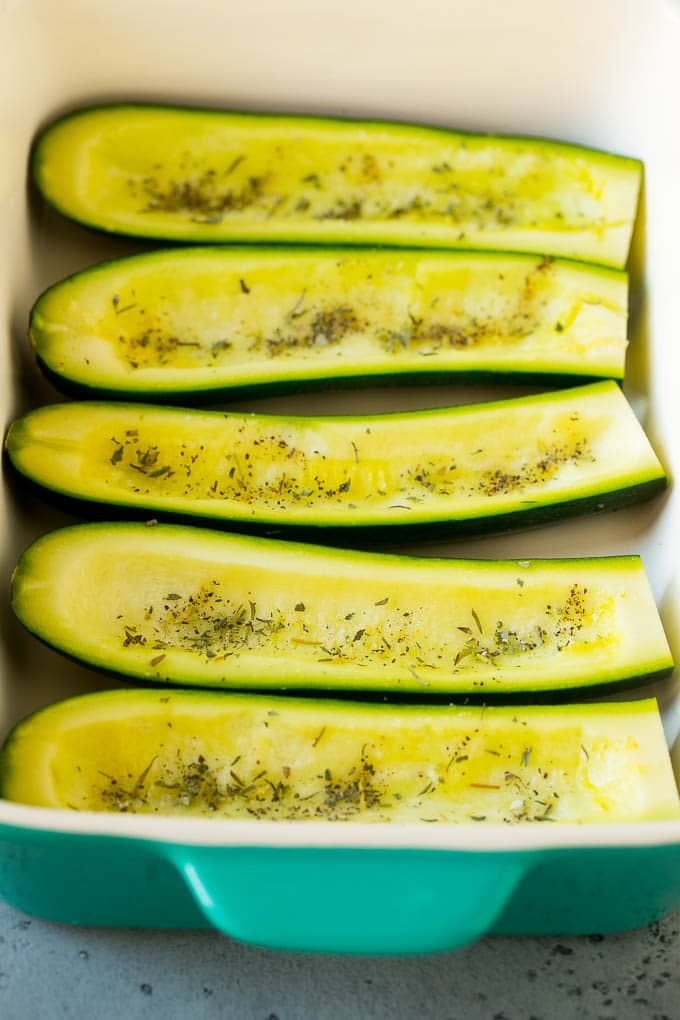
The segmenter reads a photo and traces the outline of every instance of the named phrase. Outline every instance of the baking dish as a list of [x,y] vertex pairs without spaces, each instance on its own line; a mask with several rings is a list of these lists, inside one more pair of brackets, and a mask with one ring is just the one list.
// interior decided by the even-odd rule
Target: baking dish
[[[317,4],[307,0],[234,0],[227,5],[201,0],[101,0],[90,6],[74,0],[9,0],[0,11],[3,165],[0,171],[0,285],[3,409],[6,422],[35,405],[59,398],[36,370],[25,336],[30,303],[50,282],[98,260],[152,247],[96,235],[49,212],[26,184],[28,155],[35,131],[60,113],[87,103],[138,99],[238,108],[408,119],[463,128],[562,138],[644,158],[647,184],[630,262],[633,304],[626,390],[673,479],[680,466],[677,330],[680,312],[676,254],[680,209],[680,143],[672,114],[680,83],[680,5],[668,0],[557,0],[549,5],[530,0],[501,5],[486,0],[424,1],[417,10],[400,0]],[[359,952],[419,952],[451,949],[486,933],[578,933],[619,930],[646,924],[680,904],[680,822],[634,826],[397,827],[307,823],[232,823],[53,812],[0,802],[0,895],[29,914],[84,924],[195,927],[209,925],[247,941],[289,949]],[[424,553],[488,557],[642,553],[676,660],[680,655],[680,505],[675,490],[638,508],[508,536],[420,547]],[[38,646],[10,616],[5,584],[0,691],[1,733],[29,711],[69,694],[110,686],[111,682]],[[499,395],[499,389],[448,386],[271,399],[240,406],[256,409],[341,413],[432,406]],[[70,519],[7,484],[3,495],[4,577],[32,538]],[[660,700],[670,745],[675,741],[680,713],[674,680],[652,689]]]

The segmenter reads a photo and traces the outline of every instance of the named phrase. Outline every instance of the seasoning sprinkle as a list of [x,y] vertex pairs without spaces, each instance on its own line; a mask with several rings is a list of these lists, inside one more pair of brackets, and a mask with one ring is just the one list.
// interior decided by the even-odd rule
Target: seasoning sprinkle
[[312,742],[312,745],[315,749],[323,737],[326,731],[326,726],[323,726],[317,735]]
[[408,669],[411,674],[421,685],[425,686],[429,686],[429,682],[417,673],[413,668],[409,666]]

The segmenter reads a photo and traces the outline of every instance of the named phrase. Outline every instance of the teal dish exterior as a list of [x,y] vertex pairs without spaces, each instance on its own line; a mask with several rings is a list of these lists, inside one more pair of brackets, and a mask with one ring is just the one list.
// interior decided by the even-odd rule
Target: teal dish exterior
[[487,934],[574,934],[607,933],[645,926],[680,904],[680,845],[574,847],[490,852],[418,849],[249,846],[197,846],[134,838],[49,831],[0,825],[0,895],[19,910],[51,921],[92,926],[192,929],[211,927],[243,942],[289,951],[382,954],[407,954],[451,951]]

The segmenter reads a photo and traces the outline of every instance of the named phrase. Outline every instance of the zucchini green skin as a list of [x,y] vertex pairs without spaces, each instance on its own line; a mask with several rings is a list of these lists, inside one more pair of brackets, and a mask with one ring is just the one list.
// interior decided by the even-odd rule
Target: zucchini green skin
[[623,378],[626,346],[627,274],[568,260],[512,253],[387,250],[244,248],[215,249],[202,247],[148,253],[103,263],[66,278],[45,291],[33,306],[28,330],[40,365],[60,389],[84,395],[134,396],[154,401],[196,402],[221,397],[254,396],[316,388],[482,379],[563,383],[591,378]]
[[59,404],[34,410],[11,426],[5,443],[9,459],[21,475],[63,498],[113,506],[146,517],[159,514],[209,520],[247,530],[285,533],[353,544],[398,540],[420,534],[433,539],[450,534],[474,534],[556,520],[565,516],[621,507],[664,490],[666,476],[616,383],[604,382],[560,392],[448,409],[359,417],[322,418],[232,414],[114,403]]
[[438,707],[396,706],[190,691],[129,690],[101,692],[73,698],[38,711],[14,728],[0,752],[0,797],[51,808],[250,819],[462,823],[472,820],[510,824],[547,820],[566,822],[637,820],[680,817],[680,806],[656,701],[568,707]]
[[[417,247],[486,248],[544,252],[620,267],[626,262],[641,179],[640,161],[555,141],[475,134],[390,122],[211,111],[178,107],[128,104],[86,109],[64,116],[41,133],[33,152],[33,177],[46,199],[71,219],[107,232],[184,241],[387,244]],[[502,187],[483,163],[489,159],[507,176]],[[126,142],[133,162],[126,167]]]
[[385,374],[368,374],[335,376],[326,378],[279,380],[263,380],[253,384],[218,386],[214,388],[161,389],[147,390],[140,386],[131,391],[103,385],[88,385],[54,371],[48,363],[36,354],[37,365],[47,380],[66,397],[82,400],[121,400],[132,396],[149,404],[178,405],[185,407],[196,407],[223,401],[233,402],[299,394],[352,391],[377,387],[383,389],[407,386],[435,386],[454,381],[463,385],[506,384],[521,386],[541,386],[555,388],[565,388],[577,385],[585,380],[619,378],[618,373],[560,373],[532,371],[498,371],[473,370],[456,372],[455,377],[449,371],[405,372]]
[[12,607],[22,623],[45,643],[74,659],[115,674],[153,682],[209,687],[385,692],[431,699],[445,694],[495,700],[517,700],[520,694],[559,699],[576,690],[590,693],[638,684],[668,674],[674,663],[638,557],[618,557],[589,560],[490,561],[445,560],[349,551],[174,526],[100,523],[63,529],[40,538],[22,556],[13,576]]
[[579,516],[590,516],[621,510],[661,495],[668,483],[656,479],[620,488],[613,492],[570,499],[544,506],[528,507],[484,518],[407,523],[384,522],[378,525],[360,524],[342,527],[315,523],[293,524],[283,520],[273,521],[226,520],[199,514],[186,505],[182,510],[137,507],[128,503],[77,498],[38,483],[26,476],[7,457],[7,466],[19,489],[34,498],[45,500],[70,516],[88,521],[100,521],[104,506],[107,520],[145,522],[150,520],[186,526],[203,526],[255,537],[278,538],[306,543],[320,543],[352,549],[370,549],[392,548],[413,542],[434,543],[457,537],[495,535],[541,526],[549,526]]

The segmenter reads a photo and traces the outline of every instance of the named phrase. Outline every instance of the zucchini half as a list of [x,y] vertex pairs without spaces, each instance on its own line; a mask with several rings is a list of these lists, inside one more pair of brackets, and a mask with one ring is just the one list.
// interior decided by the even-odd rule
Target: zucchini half
[[195,692],[127,690],[80,696],[41,710],[14,728],[0,755],[0,794],[7,799],[40,806],[78,810],[250,819],[417,823],[622,822],[679,818],[680,805],[656,702],[502,708],[386,706]]
[[5,443],[11,461],[23,475],[54,492],[78,500],[235,523],[249,530],[271,526],[307,530],[356,544],[366,539],[396,539],[417,531],[430,538],[449,532],[470,533],[519,526],[577,513],[620,506],[652,495],[665,487],[665,474],[618,385],[610,381],[553,393],[446,409],[354,417],[289,417],[203,411],[114,403],[67,403],[38,408],[12,424]]
[[365,243],[516,250],[560,254],[622,268],[627,258],[641,178],[641,162],[573,145],[544,140],[469,134],[406,124],[280,115],[262,115],[147,105],[115,105],[82,110],[58,120],[38,138],[32,168],[38,188],[63,214],[92,227],[123,234],[188,241],[261,241]]
[[62,388],[79,391],[195,400],[237,390],[255,395],[319,385],[332,385],[501,375],[510,379],[598,377],[623,378],[626,347],[627,277],[623,272],[538,256],[486,253],[281,249],[265,250],[198,248],[139,255],[96,266],[54,285],[38,299],[31,314],[30,333],[40,364]]
[[567,560],[477,561],[419,558],[331,549],[176,526],[97,523],[58,530],[38,539],[22,556],[13,578],[13,609],[24,625],[47,643],[70,656],[106,670],[151,681],[220,687],[333,689],[502,696],[531,691],[550,695],[636,683],[663,675],[672,668],[672,658],[640,560],[636,557]]

